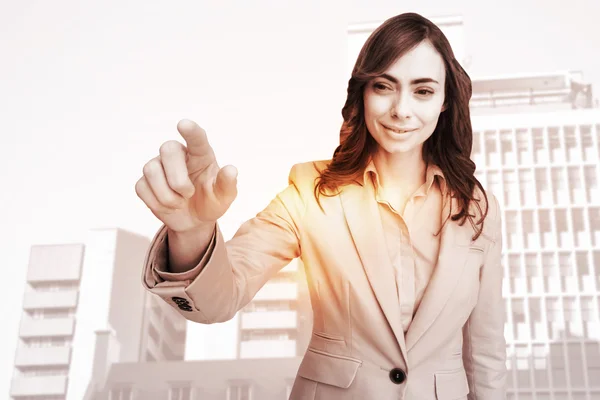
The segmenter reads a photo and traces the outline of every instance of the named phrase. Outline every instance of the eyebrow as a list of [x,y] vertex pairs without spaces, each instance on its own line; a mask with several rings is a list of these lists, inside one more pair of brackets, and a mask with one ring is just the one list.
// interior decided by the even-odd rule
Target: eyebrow
[[[439,84],[439,82],[431,78],[425,77],[421,78],[415,79],[411,81],[411,85],[425,83],[434,83]],[[380,76],[391,81],[397,84],[398,80],[394,77],[388,74],[385,73]]]

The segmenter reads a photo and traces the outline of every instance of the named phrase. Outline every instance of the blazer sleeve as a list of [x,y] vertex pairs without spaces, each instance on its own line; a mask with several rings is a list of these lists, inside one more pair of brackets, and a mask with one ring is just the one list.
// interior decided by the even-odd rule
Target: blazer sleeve
[[499,203],[492,193],[488,197],[491,203],[490,210],[493,217],[489,219],[491,226],[492,237],[480,274],[480,285],[477,303],[468,320],[463,330],[463,359],[467,374],[470,391],[468,400],[505,400],[507,370],[506,365],[506,343],[504,335],[505,319],[505,305],[502,293],[503,268],[501,263],[502,243],[502,224]]
[[176,274],[168,272],[168,245],[165,225],[161,227],[150,245],[143,268],[142,283],[147,290],[159,296],[187,319],[193,321],[206,324],[228,321],[255,296],[268,280],[295,258],[300,257],[300,226],[305,208],[298,185],[298,165],[294,165],[290,171],[287,188],[277,194],[266,207],[253,218],[243,223],[229,241],[225,241],[217,222],[212,239],[199,264],[191,270]]

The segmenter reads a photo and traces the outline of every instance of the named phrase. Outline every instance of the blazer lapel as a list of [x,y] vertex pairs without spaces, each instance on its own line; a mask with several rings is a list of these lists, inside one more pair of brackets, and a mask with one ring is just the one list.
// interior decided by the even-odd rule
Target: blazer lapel
[[[458,222],[448,219],[441,232],[439,255],[436,266],[418,309],[406,334],[407,352],[412,348],[429,328],[440,313],[457,286],[467,259],[472,236],[474,231],[467,219],[461,227]],[[458,207],[456,199],[452,198],[442,207],[442,217],[444,221],[450,210],[448,205],[452,204],[453,213],[457,211]]]
[[404,334],[401,323],[397,290],[394,277],[394,271],[389,257],[379,211],[372,185],[366,183],[363,187],[356,185],[345,186],[340,195],[342,205],[347,223],[367,276],[378,302],[398,342],[403,358],[407,360],[407,351]]

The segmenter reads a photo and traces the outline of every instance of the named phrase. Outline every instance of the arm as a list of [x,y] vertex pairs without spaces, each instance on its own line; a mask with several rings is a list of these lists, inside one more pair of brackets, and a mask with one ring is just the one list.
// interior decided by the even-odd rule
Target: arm
[[201,257],[200,262],[193,269],[178,273],[168,272],[168,249],[166,228],[163,226],[152,242],[144,267],[144,285],[149,291],[158,295],[171,305],[187,319],[206,324],[231,320],[236,312],[250,302],[258,290],[282,268],[295,258],[300,256],[299,225],[304,213],[304,204],[296,184],[297,167],[295,165],[290,172],[288,187],[277,195],[266,208],[241,226],[230,241],[225,242],[217,223],[206,251]]
[[501,217],[499,204],[494,195],[488,195],[491,211],[488,215],[492,235],[492,241],[487,251],[485,260],[480,273],[480,284],[478,301],[463,330],[463,346],[464,362],[470,389],[469,400],[505,400],[506,374],[506,342],[504,336],[505,312],[504,300],[502,296],[502,289],[503,269],[501,263],[502,242]]
[[216,223],[207,223],[198,229],[191,232],[179,233],[168,229],[167,238],[169,258],[168,263],[168,271],[174,273],[180,273],[188,271],[199,264],[212,241],[216,227]]

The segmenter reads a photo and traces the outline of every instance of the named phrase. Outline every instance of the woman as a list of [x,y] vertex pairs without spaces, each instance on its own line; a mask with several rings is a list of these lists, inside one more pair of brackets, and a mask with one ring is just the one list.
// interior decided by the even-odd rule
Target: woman
[[469,111],[471,81],[454,57],[446,37],[432,22],[412,12],[388,19],[369,38],[360,52],[350,79],[339,144],[330,160],[293,165],[286,190],[281,191],[261,213],[241,226],[231,241],[225,242],[216,223],[236,197],[236,170],[233,166],[219,167],[203,130],[192,121],[182,120],[177,126],[187,145],[171,140],[160,147],[160,156],[145,164],[144,175],[135,186],[137,194],[163,223],[148,252],[143,281],[146,288],[164,299],[188,319],[202,323],[224,322],[232,318],[274,274],[296,257],[301,257],[306,270],[314,317],[313,333],[292,390],[291,399],[474,399],[483,400],[503,399],[506,375],[501,255],[501,220],[498,200],[486,192],[474,175],[475,165],[470,159],[472,132]]

